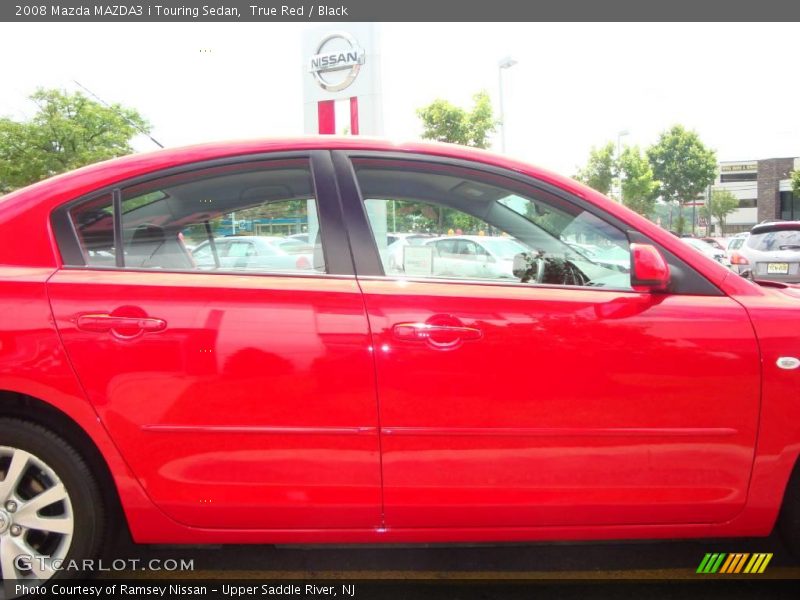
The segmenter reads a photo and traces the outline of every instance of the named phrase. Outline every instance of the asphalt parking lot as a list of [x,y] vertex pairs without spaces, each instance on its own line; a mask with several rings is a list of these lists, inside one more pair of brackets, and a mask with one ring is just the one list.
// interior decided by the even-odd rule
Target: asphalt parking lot
[[[479,545],[351,546],[137,546],[122,540],[114,550],[114,556],[140,559],[143,563],[152,559],[194,559],[194,572],[161,573],[157,576],[170,579],[249,580],[289,581],[318,580],[355,583],[369,592],[355,597],[406,598],[526,598],[537,597],[581,598],[587,595],[612,598],[646,597],[651,598],[705,598],[796,597],[800,589],[800,566],[776,535],[762,539],[730,539],[707,541],[623,542]],[[756,575],[697,575],[696,569],[707,552],[768,552],[774,555],[765,573]],[[381,582],[394,582],[380,587]]]

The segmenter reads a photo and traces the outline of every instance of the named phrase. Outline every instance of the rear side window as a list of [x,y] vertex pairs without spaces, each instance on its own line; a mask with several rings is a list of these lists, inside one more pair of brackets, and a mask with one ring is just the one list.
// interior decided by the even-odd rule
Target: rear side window
[[114,222],[114,214],[112,198],[111,194],[106,194],[98,198],[82,203],[70,211],[70,216],[87,265],[115,267]]
[[731,240],[728,246],[728,250],[735,250],[741,247],[745,241],[744,238],[736,238],[732,240]]
[[[288,159],[210,168],[183,173],[120,189],[116,203],[112,193],[71,208],[69,215],[80,244],[86,266],[177,271],[206,271],[272,273],[326,272],[314,186],[308,161],[304,159]],[[309,243],[288,237],[297,235],[308,235]],[[115,217],[119,222],[119,231],[115,234]]]
[[747,246],[759,251],[800,250],[800,227],[797,228],[776,230],[764,233],[752,234],[747,239]]

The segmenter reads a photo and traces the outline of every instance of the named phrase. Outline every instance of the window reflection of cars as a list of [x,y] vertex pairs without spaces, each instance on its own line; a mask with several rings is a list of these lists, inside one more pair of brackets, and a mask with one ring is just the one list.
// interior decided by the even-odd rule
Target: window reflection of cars
[[679,239],[683,242],[709,258],[727,266],[729,266],[730,263],[725,251],[717,248],[698,238],[693,238],[685,237]]
[[525,246],[514,239],[488,236],[455,236],[426,240],[423,245],[434,247],[433,274],[438,276],[453,277],[503,279],[515,279],[513,268],[514,256],[527,250]]
[[[198,269],[265,269],[287,271],[310,269],[312,264],[312,254],[308,245],[301,242],[284,238],[260,236],[218,238],[214,239],[214,248],[209,241],[202,242],[191,252]],[[220,264],[218,268],[214,258],[215,247]]]

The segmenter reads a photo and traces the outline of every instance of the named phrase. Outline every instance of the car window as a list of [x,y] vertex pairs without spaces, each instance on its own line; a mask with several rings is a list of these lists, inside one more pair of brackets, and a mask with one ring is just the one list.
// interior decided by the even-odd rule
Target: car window
[[107,267],[112,267],[116,266],[114,235],[114,218],[113,203],[111,194],[105,194],[98,198],[81,203],[70,211],[70,215],[86,264],[94,266]]
[[252,243],[248,242],[236,241],[238,242],[232,242],[229,246],[226,256],[235,257],[245,257],[254,256],[256,253],[255,247]]
[[309,244],[298,239],[287,238],[277,240],[268,246],[262,249],[262,253],[279,254],[277,253],[284,252],[294,254],[298,254],[311,252],[313,250],[309,245]]
[[763,233],[755,233],[750,235],[747,239],[747,246],[756,250],[761,251],[800,250],[800,227],[796,228],[789,228]]
[[[622,231],[591,213],[559,197],[512,180],[459,167],[426,166],[399,160],[369,158],[353,160],[368,218],[386,275],[498,281],[508,283],[588,286],[630,290],[630,255],[628,237]],[[387,230],[432,237],[418,246],[393,244],[389,249],[385,243]]]
[[[213,168],[176,175],[123,189],[121,201],[122,257],[125,268],[183,271],[221,271],[275,273],[325,272],[324,257],[314,190],[308,162],[301,158]],[[114,235],[114,205],[109,196],[74,207],[70,213],[82,247],[86,265],[115,267],[117,256]],[[287,237],[305,233],[315,243],[306,245]],[[295,250],[291,253],[281,250],[276,242],[292,243]]]
[[734,238],[729,242],[728,246],[728,250],[734,250],[740,248],[745,240],[744,238]]
[[457,255],[457,244],[455,240],[441,240],[434,243],[438,255],[443,256],[450,255],[448,256],[453,256]]

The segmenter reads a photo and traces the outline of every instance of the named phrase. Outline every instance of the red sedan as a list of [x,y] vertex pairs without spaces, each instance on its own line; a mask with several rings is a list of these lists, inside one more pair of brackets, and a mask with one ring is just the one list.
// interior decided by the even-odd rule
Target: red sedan
[[[785,284],[748,282],[648,221],[579,183],[491,153],[444,145],[391,143],[350,138],[308,138],[217,144],[131,156],[77,170],[0,198],[0,563],[3,578],[50,577],[63,559],[91,557],[120,521],[140,543],[432,542],[766,536],[778,520],[797,543],[800,527],[800,289]],[[306,261],[254,257],[248,236],[307,238]],[[391,234],[420,234],[431,242],[387,250]]]

